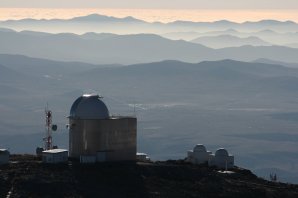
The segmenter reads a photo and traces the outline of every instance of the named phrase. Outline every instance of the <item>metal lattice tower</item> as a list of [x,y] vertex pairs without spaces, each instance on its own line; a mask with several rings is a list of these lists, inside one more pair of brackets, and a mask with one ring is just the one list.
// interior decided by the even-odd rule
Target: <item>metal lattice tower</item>
[[46,126],[45,124],[46,136],[43,138],[44,142],[44,150],[49,150],[53,148],[52,143],[52,113],[50,110],[49,111],[47,106],[45,110],[46,120]]

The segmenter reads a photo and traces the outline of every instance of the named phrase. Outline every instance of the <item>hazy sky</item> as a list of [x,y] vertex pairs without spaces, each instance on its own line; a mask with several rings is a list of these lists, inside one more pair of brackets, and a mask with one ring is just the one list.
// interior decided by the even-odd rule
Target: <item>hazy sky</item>
[[58,8],[90,8],[94,7],[101,8],[173,8],[177,9],[181,8],[208,9],[270,9],[298,9],[298,0],[0,0],[0,7],[4,8],[7,7],[27,8],[31,7]]

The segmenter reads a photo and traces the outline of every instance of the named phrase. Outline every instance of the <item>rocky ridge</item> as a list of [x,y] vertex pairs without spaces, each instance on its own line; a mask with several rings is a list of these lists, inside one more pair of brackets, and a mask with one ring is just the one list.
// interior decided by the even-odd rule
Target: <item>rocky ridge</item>
[[12,155],[10,164],[0,166],[0,197],[14,198],[25,197],[96,197],[199,197],[255,197],[253,198],[262,197],[298,197],[298,185],[287,184],[276,182],[270,182],[257,177],[248,170],[242,169],[237,167],[232,170],[234,173],[230,174],[218,172],[219,170],[202,165],[192,165],[184,162],[183,160],[177,161],[150,162],[146,163],[141,162],[133,163],[107,163],[83,165],[76,162],[71,162],[61,165],[48,165],[41,163],[40,159],[32,155]]

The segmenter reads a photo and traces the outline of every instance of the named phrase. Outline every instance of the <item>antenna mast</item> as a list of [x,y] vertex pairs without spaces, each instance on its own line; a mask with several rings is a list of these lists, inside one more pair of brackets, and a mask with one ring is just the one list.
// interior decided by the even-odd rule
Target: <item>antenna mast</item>
[[45,110],[46,120],[45,131],[46,129],[46,137],[42,140],[44,140],[44,150],[49,150],[53,148],[52,143],[52,112],[48,109],[48,105],[47,105]]

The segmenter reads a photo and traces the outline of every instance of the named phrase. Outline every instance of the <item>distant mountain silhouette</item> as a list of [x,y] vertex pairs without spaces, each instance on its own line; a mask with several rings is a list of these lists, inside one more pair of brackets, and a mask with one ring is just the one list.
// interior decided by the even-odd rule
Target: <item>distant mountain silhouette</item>
[[[89,69],[99,67],[104,67],[106,66],[101,66],[84,63],[76,62],[65,62],[53,61],[44,59],[32,58],[21,55],[0,54],[0,63],[7,66],[11,69],[10,73],[13,71],[17,71],[23,73],[23,74],[32,75],[32,74],[41,76],[48,75],[55,77],[57,77],[60,75],[64,75],[85,70],[85,69]],[[4,76],[8,76],[9,75],[5,72],[6,73],[2,72],[0,73]],[[109,67],[113,67],[112,65]],[[7,69],[9,68],[4,67]]]
[[[262,20],[254,22],[250,21],[247,21],[242,23],[238,23],[227,20],[222,20],[211,22],[200,22],[186,21],[178,20],[173,22],[165,23],[157,22],[160,24],[175,25],[179,24],[184,25],[195,25],[199,26],[210,25],[210,24],[215,25],[234,26],[241,25],[265,25],[269,26],[274,25],[297,25],[297,23],[290,21],[267,20]],[[33,21],[78,21],[82,22],[82,21],[103,22],[141,22],[148,23],[143,20],[137,19],[133,17],[130,16],[122,18],[109,16],[98,14],[91,14],[89,15],[76,17],[69,19],[51,19],[47,20],[43,19],[37,19],[27,18],[19,20],[12,20],[2,21],[2,22]]]
[[113,37],[118,36],[117,34],[107,33],[98,33],[90,32],[88,33],[87,33],[80,35],[81,38],[95,40],[101,40]]
[[96,14],[92,14],[90,15],[78,17],[73,18],[68,20],[68,21],[83,22],[143,22],[141,23],[146,22],[141,20],[128,16],[130,17],[128,17],[120,18],[108,16]]
[[51,34],[50,33],[42,32],[38,32],[26,30],[22,31],[20,33],[25,35],[38,36],[42,37],[45,36],[50,36]]
[[221,35],[217,36],[212,36],[200,37],[190,41],[192,42],[204,45],[208,47],[215,48],[235,47],[239,47],[244,45],[259,46],[270,46],[271,44],[262,40],[257,37],[250,37],[242,38],[234,36],[228,35]]
[[[264,58],[269,59],[282,61],[287,62],[298,62],[293,57],[295,53],[296,49],[294,48],[285,47],[281,46],[256,46],[258,47],[250,46],[242,46],[240,47],[234,47],[218,49],[217,52],[222,55],[222,57],[230,59],[235,59],[243,61],[249,61],[260,58]],[[257,58],[252,58],[254,57],[259,57]]]
[[251,22],[249,21],[241,23],[244,24],[253,24],[268,25],[298,25],[295,22],[291,21],[286,21],[270,20],[261,20],[257,22]]
[[298,33],[296,32],[285,32],[283,33],[277,32],[267,29],[259,31],[249,31],[249,28],[248,30],[238,31],[234,29],[229,29],[225,30],[218,31],[198,32],[194,32],[196,31],[188,32],[173,32],[162,34],[162,36],[163,36],[170,39],[176,39],[174,40],[181,39],[186,40],[188,41],[193,40],[199,37],[212,37],[223,36],[225,35],[238,37],[242,38],[253,37],[257,37],[260,39],[264,42],[272,44],[277,45],[292,47],[296,47],[295,43],[297,43],[298,39]]
[[268,59],[261,58],[256,60],[255,60],[252,62],[261,63],[262,63],[274,65],[281,65],[292,68],[298,68],[298,63],[292,63],[277,61],[270,60]]
[[[247,63],[229,60],[221,60],[223,61],[202,62],[198,64],[193,64],[176,61],[166,61],[154,63],[132,65],[118,68],[97,68],[77,74],[75,78],[76,80],[85,81],[87,80],[95,84],[102,82],[108,84],[126,82],[127,90],[130,86],[139,85],[140,91],[146,89],[141,87],[146,87],[151,84],[153,88],[159,84],[159,87],[155,90],[163,89],[173,94],[178,90],[180,90],[182,95],[188,93],[190,90],[199,88],[203,82],[204,86],[204,92],[212,93],[212,89],[216,89],[216,85],[224,85],[221,89],[216,91],[217,94],[221,93],[224,94],[231,91],[235,94],[243,88],[244,88],[253,92],[257,92],[261,90],[265,93],[266,92],[272,93],[283,92],[296,89],[295,86],[298,86],[298,70],[277,65],[264,64],[260,63]],[[292,85],[285,89],[286,85]],[[160,94],[159,91],[153,95]],[[171,86],[175,83],[175,87]],[[143,96],[147,95],[145,92]]]
[[[19,33],[12,33],[0,32],[1,37],[0,38],[2,45],[0,47],[0,53],[25,55],[40,58],[44,58],[56,60],[76,61],[93,63],[98,64],[117,63],[126,64],[157,61],[168,59],[175,59],[196,62],[200,60],[200,57],[208,57],[208,53],[212,55],[212,50],[204,46],[183,41],[174,41],[150,34],[129,35],[115,36],[100,40],[81,39],[79,35],[59,34],[42,37]],[[37,43],[42,43],[42,45],[38,45]]]
[[55,34],[48,34],[28,32],[0,32],[0,53],[5,54],[17,54],[40,58],[56,60],[84,62],[95,64],[130,64],[146,62],[153,62],[165,60],[177,60],[189,62],[196,62],[208,60],[233,59],[243,61],[252,61],[261,58],[276,60],[287,62],[298,62],[297,53],[298,49],[279,46],[256,47],[248,46],[224,48],[216,50],[197,44],[180,40],[176,41],[164,38],[160,36],[152,34],[122,35],[99,35],[93,34],[93,37],[83,35],[79,35],[67,33]]
[[161,35],[163,36],[163,37],[176,40],[181,39],[186,40],[188,41],[193,40],[199,37],[212,36],[228,35],[233,36],[237,36],[241,34],[241,32],[239,32],[233,29],[226,29],[228,30],[218,31],[210,31],[202,33],[200,32],[193,31],[187,32],[183,31],[179,32],[169,32]]
[[47,20],[43,19],[39,20],[33,19],[9,20],[0,22],[0,26],[7,28],[11,28],[19,31],[24,30],[45,31],[54,33],[63,32],[71,32],[81,34],[88,32],[107,32],[119,34],[155,33],[166,33],[176,31],[198,31],[202,32],[213,31],[221,31],[227,29],[235,29],[239,31],[260,31],[265,29],[269,29],[280,32],[294,32],[298,31],[298,25],[291,21],[284,21],[286,22],[271,20],[266,20],[254,22],[237,23],[225,20],[210,22],[177,21],[167,23],[155,22],[151,23],[131,17],[120,18],[107,16],[96,14],[92,14],[87,16],[76,17],[71,19],[55,19]]

